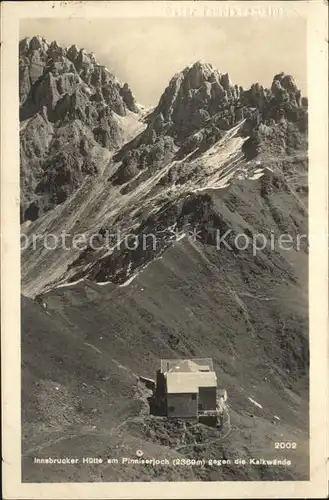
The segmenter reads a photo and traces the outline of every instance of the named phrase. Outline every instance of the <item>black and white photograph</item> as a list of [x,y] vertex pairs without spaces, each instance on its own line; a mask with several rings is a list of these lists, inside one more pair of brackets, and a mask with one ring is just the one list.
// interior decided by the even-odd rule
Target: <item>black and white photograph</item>
[[285,14],[285,2],[269,2],[243,3],[239,10],[227,2],[161,2],[163,15],[130,15],[128,7],[124,16],[53,15],[41,17],[36,6],[44,2],[31,2],[35,8],[28,17],[19,19],[16,68],[18,74],[19,168],[20,280],[20,479],[22,483],[161,483],[164,491],[169,483],[250,482],[307,482],[311,481],[310,448],[310,346],[310,219],[309,194],[312,163],[309,153],[310,86],[308,76],[308,28],[306,16]]

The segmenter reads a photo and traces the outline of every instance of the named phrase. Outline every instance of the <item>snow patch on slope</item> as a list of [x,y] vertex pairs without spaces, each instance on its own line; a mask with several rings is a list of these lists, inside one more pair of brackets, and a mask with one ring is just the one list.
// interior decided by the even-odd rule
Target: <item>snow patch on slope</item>
[[256,406],[262,409],[263,409],[262,405],[250,397],[248,397],[249,401],[255,405]]
[[62,288],[74,286],[83,281],[84,281],[84,278],[82,278],[73,282],[68,282],[60,284],[55,287],[56,289],[58,288]]

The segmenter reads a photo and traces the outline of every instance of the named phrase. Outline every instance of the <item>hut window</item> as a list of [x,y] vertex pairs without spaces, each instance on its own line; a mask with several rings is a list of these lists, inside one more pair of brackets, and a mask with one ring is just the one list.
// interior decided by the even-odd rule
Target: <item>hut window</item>
[[168,409],[169,412],[174,412],[174,406],[169,406]]
[[192,400],[196,400],[196,394],[192,394],[191,400],[192,398]]

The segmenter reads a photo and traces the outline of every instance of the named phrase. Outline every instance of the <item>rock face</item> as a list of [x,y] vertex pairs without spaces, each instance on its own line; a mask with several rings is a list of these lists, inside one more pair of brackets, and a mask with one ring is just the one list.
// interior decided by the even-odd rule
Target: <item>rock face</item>
[[93,53],[88,53],[83,49],[79,49],[74,45],[68,48],[60,47],[56,41],[49,43],[43,37],[36,36],[30,39],[26,38],[21,41],[19,46],[20,88],[20,101],[22,118],[25,119],[40,111],[43,106],[47,107],[48,115],[55,119],[62,116],[63,110],[56,109],[58,103],[62,101],[65,96],[78,94],[78,101],[75,108],[86,106],[85,101],[101,102],[119,115],[124,116],[128,110],[138,112],[134,97],[127,83],[123,84],[103,66],[98,64]]
[[282,73],[274,77],[271,89],[265,89],[258,83],[252,85],[249,90],[245,90],[240,86],[232,84],[229,75],[220,73],[209,64],[198,61],[173,77],[150,118],[150,126],[156,131],[167,131],[179,141],[181,141],[206,124],[212,117],[219,129],[227,130],[243,118],[250,116],[250,110],[254,108],[260,116],[260,120],[265,121],[269,118],[277,119],[278,115],[272,109],[282,110],[282,114],[292,121],[294,117],[287,112],[301,108],[301,94],[291,76]]
[[258,83],[252,85],[250,89],[245,90],[240,86],[232,84],[228,74],[222,74],[209,64],[198,61],[172,78],[152,113],[147,117],[148,125],[144,133],[131,143],[129,149],[122,150],[117,157],[123,162],[113,179],[117,182],[123,184],[137,175],[142,170],[146,171],[139,178],[141,182],[147,175],[146,168],[152,176],[158,162],[162,167],[175,156],[182,157],[197,148],[201,154],[219,140],[225,133],[245,118],[242,134],[252,136],[250,145],[259,143],[259,127],[262,123],[272,127],[279,122],[289,124],[287,134],[305,132],[307,127],[307,102],[301,99],[301,93],[291,76],[280,73],[274,77],[271,89],[267,89]]
[[175,158],[181,158],[197,149],[200,155],[218,141],[226,131],[245,119],[241,133],[251,137],[245,149],[250,157],[257,153],[260,140],[259,128],[262,123],[268,126],[285,122],[287,134],[298,135],[299,131],[305,132],[307,127],[307,102],[301,95],[292,77],[281,73],[274,77],[271,89],[266,89],[256,82],[248,91],[237,85],[233,85],[228,74],[222,74],[209,64],[198,61],[174,76],[162,95],[157,106],[146,118],[147,126],[145,130],[122,148],[123,139],[122,118],[132,114],[139,116],[140,110],[127,83],[122,83],[103,66],[97,63],[95,55],[75,46],[64,48],[39,36],[21,40],[19,48],[21,139],[21,220],[34,219],[66,200],[82,183],[86,176],[97,174],[111,152],[118,150],[114,157],[120,166],[109,179],[115,186],[134,182],[123,189],[124,193],[144,181]]
[[39,35],[21,40],[19,47],[20,112],[21,124],[21,220],[34,219],[63,201],[76,190],[86,176],[96,174],[103,159],[107,156],[107,152],[116,149],[123,141],[123,131],[117,119],[131,113],[137,114],[139,110],[132,93],[127,84],[123,84],[103,66],[98,64],[94,55],[76,47],[63,48],[54,41],[50,43]]
[[223,129],[227,129],[234,124],[233,110],[229,110],[229,106],[239,102],[240,94],[240,88],[232,86],[228,74],[221,74],[209,64],[198,61],[173,77],[161,98],[158,105],[152,115],[152,121],[156,123],[161,115],[162,119],[162,129],[166,129],[170,131],[172,135],[176,137],[180,140],[188,136],[196,130],[204,126],[207,121],[216,114],[219,113],[218,120]]

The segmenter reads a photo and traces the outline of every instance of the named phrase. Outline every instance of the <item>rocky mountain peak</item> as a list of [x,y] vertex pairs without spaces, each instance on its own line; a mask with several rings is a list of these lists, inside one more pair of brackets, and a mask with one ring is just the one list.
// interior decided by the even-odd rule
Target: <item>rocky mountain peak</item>
[[292,126],[286,128],[292,136],[287,143],[298,141],[299,131],[305,132],[307,127],[307,101],[301,98],[301,94],[292,77],[283,73],[275,75],[270,90],[257,82],[246,90],[232,82],[228,73],[221,73],[209,63],[198,60],[173,76],[155,108],[147,117],[147,129],[130,145],[130,149],[123,149],[116,159],[123,161],[112,179],[115,183],[124,184],[133,179],[141,170],[145,170],[143,176],[138,176],[139,182],[155,170],[163,167],[164,162],[169,162],[175,154],[178,158],[197,150],[201,153],[213,145],[231,128],[241,123],[241,135],[251,137],[245,148],[249,157],[254,157],[257,153],[260,140],[258,130],[261,124],[270,126],[281,121],[292,122]]
[[268,89],[256,81],[248,90],[233,84],[228,73],[221,73],[210,64],[199,60],[183,69],[172,78],[160,99],[159,103],[152,113],[149,118],[149,129],[145,134],[154,141],[155,134],[169,134],[180,143],[208,123],[210,118],[216,117],[216,126],[222,130],[227,130],[244,118],[248,118],[258,113],[258,123],[272,119],[277,120],[284,117],[291,121],[305,121],[305,114],[302,108],[306,107],[306,100],[301,98],[301,93],[291,75],[280,73],[274,76],[272,86]]
[[25,53],[30,53],[34,51],[39,51],[46,52],[48,49],[50,44],[49,43],[45,38],[39,35],[35,35],[37,36],[30,37],[26,37],[20,41],[19,46],[19,51],[21,56],[22,53],[27,54]]
[[301,92],[298,88],[294,79],[291,75],[286,74],[282,72],[282,73],[275,75],[272,83],[271,90],[275,98],[280,101],[285,102],[292,102],[296,106],[301,106]]
[[[307,102],[301,95],[292,76],[281,73],[274,76],[271,88],[267,89],[257,82],[247,90],[233,84],[228,73],[221,73],[209,63],[199,60],[187,66],[173,76],[155,108],[146,118],[146,128],[123,147],[122,118],[130,114],[140,115],[134,96],[127,82],[123,83],[104,66],[98,63],[94,54],[76,46],[62,47],[55,41],[50,42],[39,36],[20,41],[20,82],[21,116],[24,126],[22,133],[21,150],[23,178],[27,194],[22,206],[23,220],[31,204],[39,208],[38,215],[65,200],[84,181],[84,176],[98,172],[99,158],[103,156],[102,148],[111,151],[117,150],[114,159],[120,163],[109,179],[113,184],[128,184],[123,188],[125,193],[137,184],[148,178],[175,158],[179,159],[196,151],[199,156],[221,139],[226,132],[241,123],[241,135],[253,137],[248,155],[252,157],[257,153],[259,140],[257,131],[261,123],[271,126],[283,119],[296,124],[299,130],[305,131],[307,123]],[[34,134],[39,137],[37,148],[32,148],[27,138]],[[72,152],[67,147],[60,156],[57,149],[65,144],[72,146]],[[57,180],[55,185],[51,180],[55,174]],[[69,130],[74,131],[72,140]],[[292,133],[298,138],[298,131]]]
[[211,64],[203,62],[199,60],[195,62],[192,66],[189,66],[183,70],[184,79],[186,83],[189,83],[190,88],[197,89],[202,85],[203,85],[205,81],[208,81],[211,76],[215,71]]
[[286,74],[282,71],[281,73],[274,76],[272,85],[281,87],[289,91],[295,92],[299,90],[298,89],[295,81],[292,75]]
[[[150,127],[156,124],[158,129],[159,121],[163,122],[162,132],[167,132],[180,141],[204,125],[210,117],[221,110],[223,110],[233,101],[237,101],[240,96],[240,87],[232,85],[230,78],[228,74],[222,74],[209,63],[198,60],[193,64],[188,66],[178,73],[172,78],[160,99],[159,103],[150,117]],[[222,124],[225,129],[229,128],[233,124],[230,122]]]
[[138,122],[140,113],[133,94],[127,83],[123,83],[104,66],[98,63],[94,54],[76,46],[63,47],[56,41],[49,41],[39,35],[21,40],[19,46],[20,115],[21,123],[21,155],[22,219],[33,213],[33,219],[49,210],[72,194],[83,181],[86,175],[96,174],[103,157],[120,146],[125,139],[125,132],[121,119],[131,114],[137,115],[131,119]]
[[49,119],[55,121],[59,118],[55,107],[64,95],[71,95],[76,92],[85,91],[91,96],[98,94],[105,105],[109,106],[111,110],[122,116],[126,115],[128,111],[139,112],[133,95],[129,88],[127,83],[124,84],[104,66],[98,63],[94,53],[88,52],[83,48],[79,49],[75,44],[67,48],[62,46],[56,41],[50,42],[38,35],[31,38],[22,39],[19,46],[20,92],[21,115],[24,120],[40,110],[42,106],[47,105]]

